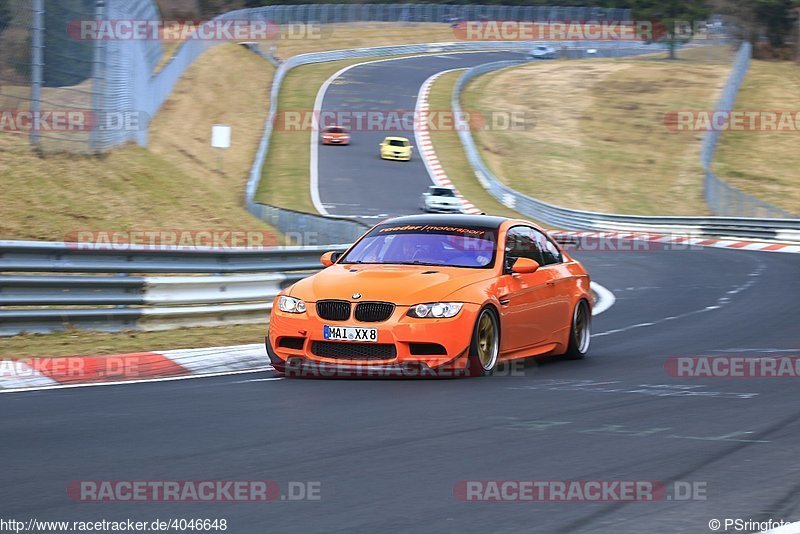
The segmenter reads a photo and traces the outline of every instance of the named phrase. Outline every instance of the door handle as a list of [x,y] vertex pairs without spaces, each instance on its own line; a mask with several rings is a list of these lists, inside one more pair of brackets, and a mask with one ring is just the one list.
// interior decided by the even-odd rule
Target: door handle
[[546,281],[546,286],[551,287],[555,286],[557,282],[557,280],[553,279]]

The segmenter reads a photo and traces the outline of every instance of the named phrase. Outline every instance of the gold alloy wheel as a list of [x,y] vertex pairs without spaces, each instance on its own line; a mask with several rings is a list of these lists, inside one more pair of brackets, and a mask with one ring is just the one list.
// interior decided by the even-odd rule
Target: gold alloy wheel
[[575,344],[577,349],[581,354],[585,354],[588,350],[591,338],[590,327],[590,320],[591,320],[588,307],[584,302],[580,302],[576,308],[574,320],[574,326]]
[[491,316],[491,312],[485,309],[481,314],[478,321],[478,331],[477,348],[479,360],[484,370],[488,370],[492,369],[496,362],[499,348],[498,335],[496,325]]

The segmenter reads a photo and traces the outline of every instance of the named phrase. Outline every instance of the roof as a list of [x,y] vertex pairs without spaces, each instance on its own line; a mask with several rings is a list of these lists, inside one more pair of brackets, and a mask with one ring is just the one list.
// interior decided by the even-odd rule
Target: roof
[[408,143],[409,139],[408,138],[396,136],[388,136],[383,140],[396,140],[407,141]]
[[380,224],[403,224],[426,225],[456,225],[472,227],[493,228],[499,228],[502,224],[510,219],[504,217],[484,215],[452,214],[422,214],[418,215],[414,215],[395,217],[381,222]]

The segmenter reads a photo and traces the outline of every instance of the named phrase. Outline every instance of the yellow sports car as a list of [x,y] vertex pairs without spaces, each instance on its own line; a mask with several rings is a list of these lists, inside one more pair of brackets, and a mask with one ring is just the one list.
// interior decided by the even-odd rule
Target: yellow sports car
[[381,159],[408,161],[411,159],[412,151],[412,146],[407,138],[399,137],[386,137],[383,142],[379,145],[380,149],[380,155]]

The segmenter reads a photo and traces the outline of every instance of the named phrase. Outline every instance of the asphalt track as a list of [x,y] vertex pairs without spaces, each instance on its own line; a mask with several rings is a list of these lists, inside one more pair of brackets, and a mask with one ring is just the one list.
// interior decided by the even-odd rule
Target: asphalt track
[[[367,126],[352,130],[350,146],[319,146],[317,167],[319,178],[319,198],[327,214],[357,218],[370,224],[390,216],[419,213],[420,194],[432,183],[416,145],[410,162],[380,160],[378,146],[386,136],[406,137],[415,145],[413,130],[400,128],[389,131]],[[371,113],[372,118],[386,115],[388,124],[392,111],[414,111],[419,89],[426,79],[435,73],[451,69],[466,68],[489,62],[523,58],[523,54],[508,52],[482,52],[423,56],[368,63],[348,70],[332,82],[325,93],[320,110],[327,113],[342,113],[346,117],[355,112]]]
[[[226,518],[233,533],[406,531],[413,532],[710,532],[706,524],[713,518],[800,520],[800,468],[797,457],[800,429],[797,379],[688,379],[671,377],[663,368],[668,357],[704,355],[800,355],[797,297],[800,293],[799,255],[716,249],[576,252],[594,278],[616,294],[616,305],[595,319],[590,359],[531,363],[511,375],[480,379],[432,380],[271,380],[271,373],[171,382],[0,395],[0,454],[5,459],[0,475],[0,518],[69,520],[203,518]],[[285,489],[290,481],[320,482],[320,501],[253,503],[73,503],[65,489],[74,480],[205,480],[210,479],[277,480]],[[453,489],[464,480],[619,480],[680,481],[705,485],[705,500],[642,502],[460,502]],[[364,184],[379,174],[385,161],[362,160]],[[350,194],[354,207],[373,204],[360,185]],[[411,86],[397,90],[410,95],[417,91]]]

